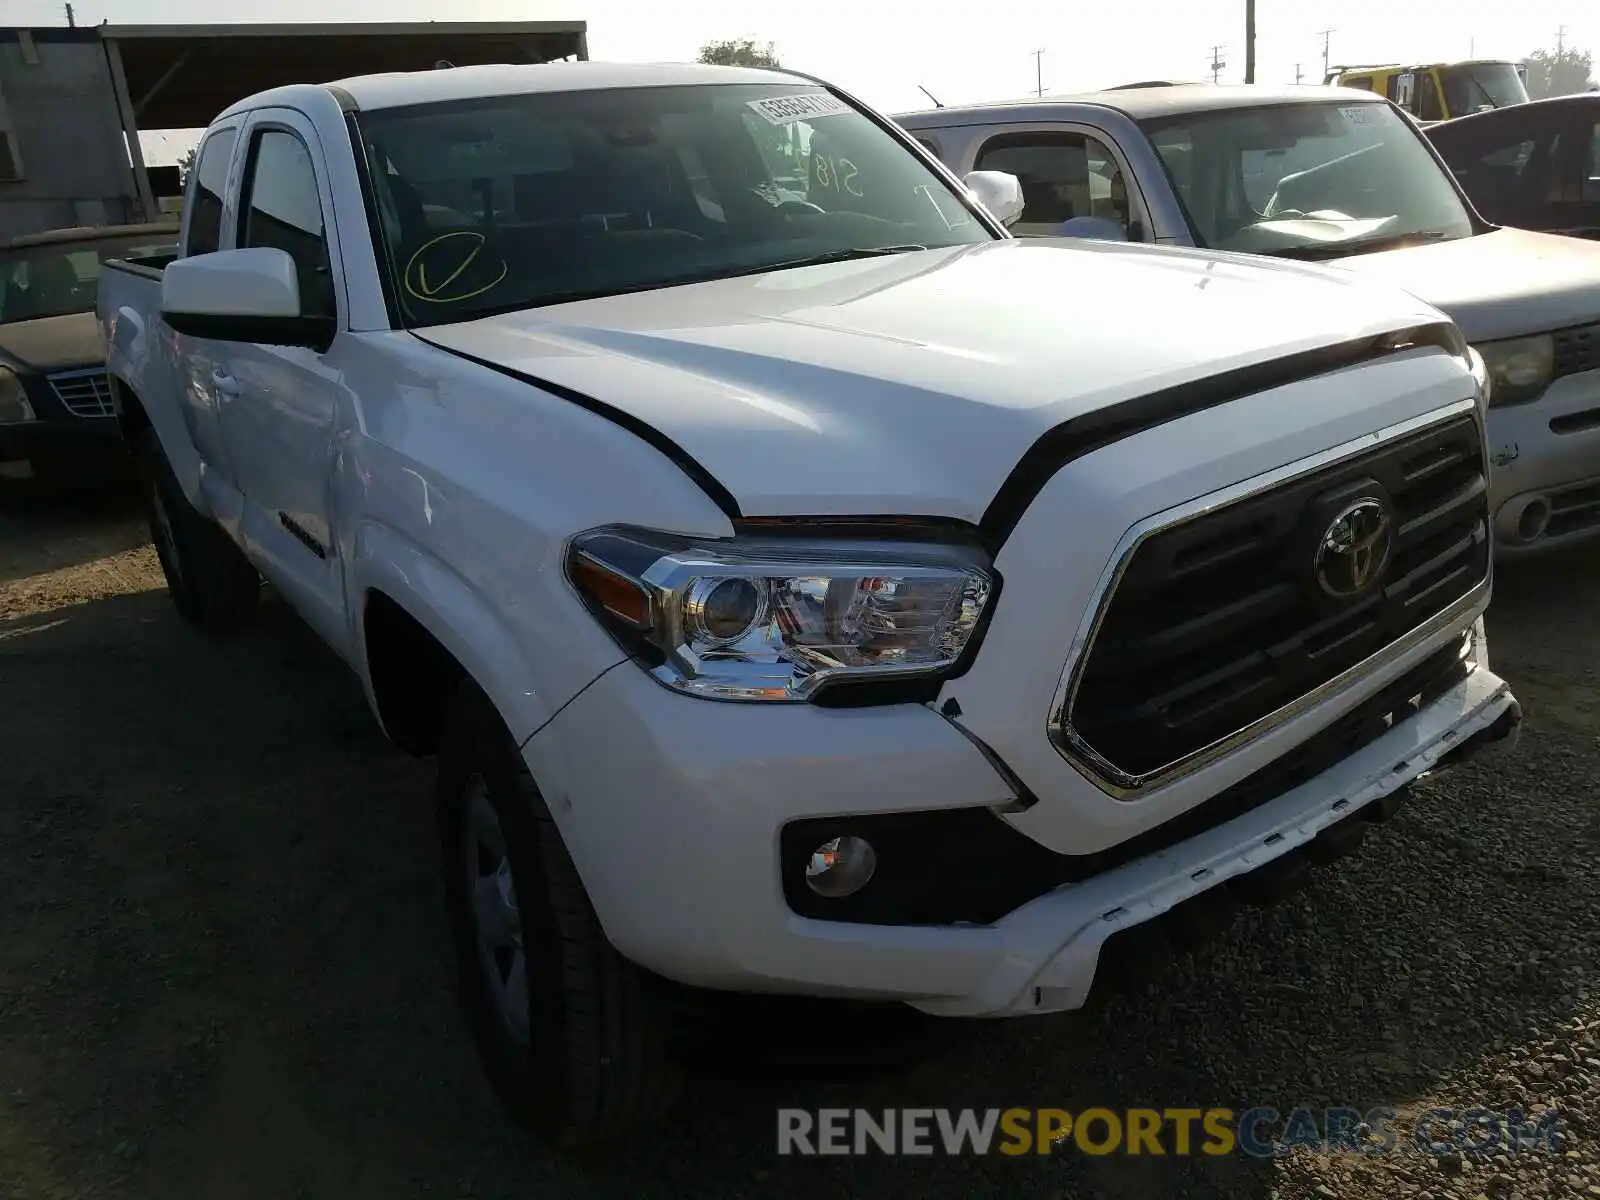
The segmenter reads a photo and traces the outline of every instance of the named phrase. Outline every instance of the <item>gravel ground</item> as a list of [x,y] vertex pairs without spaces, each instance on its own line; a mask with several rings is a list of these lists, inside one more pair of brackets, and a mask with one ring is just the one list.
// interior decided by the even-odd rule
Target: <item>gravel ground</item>
[[[674,1122],[592,1158],[552,1158],[526,1142],[501,1114],[480,1074],[458,1011],[430,829],[429,770],[381,741],[352,679],[280,605],[268,604],[257,630],[213,644],[179,624],[137,519],[116,502],[34,505],[0,493],[0,1094],[0,1197],[435,1197],[996,1196],[1201,1197],[1600,1197],[1600,832],[1596,692],[1600,555],[1502,573],[1489,626],[1496,667],[1515,682],[1529,718],[1514,764],[1472,764],[1429,784],[1354,857],[1318,872],[1311,890],[1274,909],[1250,912],[1204,955],[1168,964],[1151,983],[1083,1014],[970,1028],[910,1069],[842,1081],[799,1070],[698,1078]],[[1453,1156],[1125,1157],[778,1159],[773,1152],[777,1105],[816,1107],[950,1106],[1392,1108],[1404,1139],[1427,1109],[1561,1110],[1568,1124],[1561,1151]]]

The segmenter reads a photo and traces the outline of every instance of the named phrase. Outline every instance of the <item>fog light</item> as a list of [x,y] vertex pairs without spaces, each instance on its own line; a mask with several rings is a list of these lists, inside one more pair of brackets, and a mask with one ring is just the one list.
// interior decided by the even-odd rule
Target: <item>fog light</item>
[[813,892],[827,898],[842,898],[857,892],[869,882],[875,870],[876,854],[870,843],[857,836],[846,836],[826,841],[812,853],[806,868],[806,882]]

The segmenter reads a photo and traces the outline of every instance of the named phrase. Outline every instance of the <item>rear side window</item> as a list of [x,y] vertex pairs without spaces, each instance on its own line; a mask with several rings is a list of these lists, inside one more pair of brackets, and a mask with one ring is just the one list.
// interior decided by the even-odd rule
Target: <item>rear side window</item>
[[189,220],[184,251],[187,256],[219,250],[223,207],[223,199],[228,170],[237,138],[237,129],[230,128],[216,131],[205,140],[196,158],[193,193],[188,204]]
[[246,182],[239,243],[243,247],[271,247],[285,251],[294,259],[303,311],[309,316],[334,316],[335,308],[328,247],[315,169],[308,150],[299,137],[284,130],[270,129],[255,135]]

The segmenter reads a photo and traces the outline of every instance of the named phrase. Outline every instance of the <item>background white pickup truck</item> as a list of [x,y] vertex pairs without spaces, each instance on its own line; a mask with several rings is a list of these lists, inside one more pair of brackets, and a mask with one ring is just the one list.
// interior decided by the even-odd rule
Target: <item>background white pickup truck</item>
[[[122,426],[148,463],[153,532],[177,607],[202,627],[234,625],[256,603],[263,574],[359,675],[386,733],[416,754],[439,754],[438,821],[466,996],[484,1059],[509,1104],[546,1135],[596,1137],[657,1109],[670,1094],[668,1012],[709,990],[898,1001],[946,1016],[1051,1012],[1082,1005],[1109,939],[1138,926],[1186,938],[1212,927],[1231,899],[1268,897],[1354,845],[1417,775],[1515,732],[1521,711],[1485,660],[1480,617],[1491,595],[1482,366],[1438,312],[1399,292],[1309,267],[1158,248],[1012,240],[1002,229],[1010,180],[979,180],[999,220],[892,124],[814,81],[775,72],[583,64],[376,77],[256,95],[222,114],[200,144],[179,259],[111,265],[99,301]],[[800,168],[810,180],[804,202],[779,186]]]
[[1525,230],[1497,228],[1482,219],[1409,116],[1381,96],[1359,89],[1207,85],[1138,86],[1082,96],[931,110],[898,119],[953,170],[1002,170],[1019,175],[1026,203],[1013,228],[1018,235],[1077,234],[1323,262],[1410,291],[1447,314],[1481,354],[1493,380],[1487,429],[1491,459],[1490,500],[1498,553],[1502,558],[1573,549],[1600,539],[1600,245]]

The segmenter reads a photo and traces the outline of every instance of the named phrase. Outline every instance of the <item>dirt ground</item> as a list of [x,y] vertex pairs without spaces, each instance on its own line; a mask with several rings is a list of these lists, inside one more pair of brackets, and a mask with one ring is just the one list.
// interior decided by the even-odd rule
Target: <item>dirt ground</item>
[[[598,1156],[555,1158],[532,1146],[502,1115],[480,1073],[458,1008],[428,808],[431,770],[382,741],[353,679],[280,605],[268,603],[257,628],[226,641],[207,641],[174,616],[139,519],[122,499],[46,503],[0,496],[0,1197],[463,1197],[968,1196],[1244,1197],[1600,1195],[1600,807],[1600,718],[1596,706],[1600,554],[1501,573],[1489,627],[1495,666],[1515,683],[1529,720],[1513,764],[1468,766],[1423,786],[1401,815],[1290,903],[1247,915],[1206,955],[1173,963],[1150,985],[1090,1014],[984,1026],[905,1072],[839,1082],[792,1072],[754,1079],[698,1078],[674,1121]],[[774,1154],[776,1106],[808,1106],[1332,1106],[1561,1108],[1570,1118],[1564,1155],[1526,1154],[1500,1160],[1195,1158],[781,1159]]]

